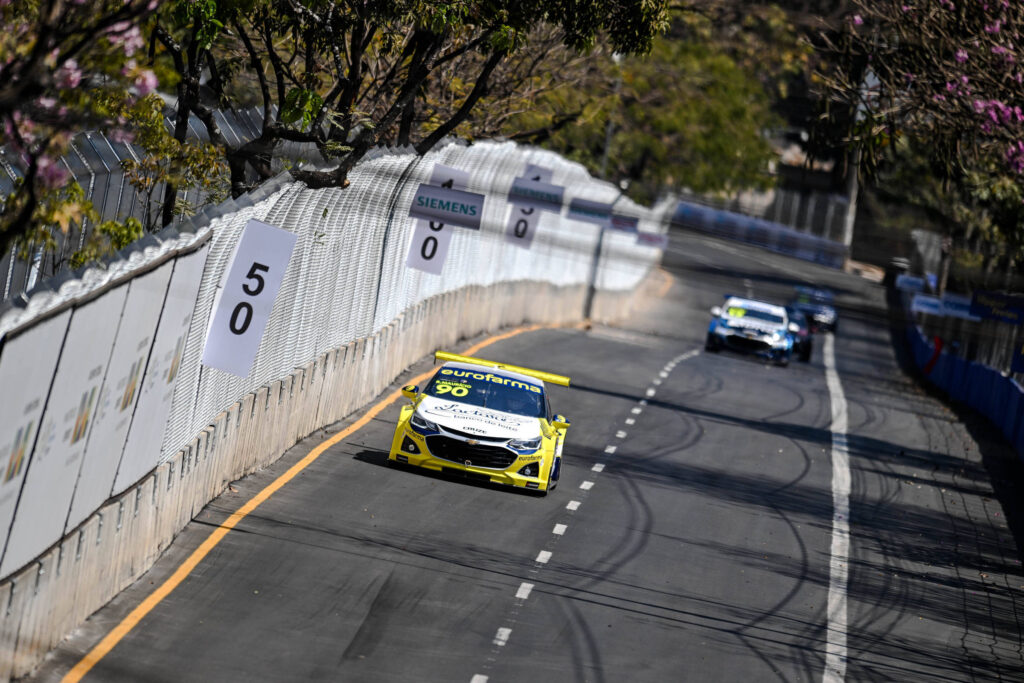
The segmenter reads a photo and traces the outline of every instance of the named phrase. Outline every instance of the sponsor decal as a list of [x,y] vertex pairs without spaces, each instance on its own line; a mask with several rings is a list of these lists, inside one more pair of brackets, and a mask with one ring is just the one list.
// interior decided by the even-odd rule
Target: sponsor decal
[[[501,376],[490,373],[479,373],[468,370],[464,370],[449,368],[443,368],[440,372],[441,375],[456,378],[472,379],[500,384],[504,386],[523,390],[538,394],[542,393],[541,387],[519,380]],[[465,393],[457,394],[452,391],[454,396],[465,396]],[[437,383],[446,382],[448,380],[441,380]],[[466,387],[471,387],[471,384],[465,384]]]
[[1010,295],[984,291],[978,291],[974,293],[970,309],[970,314],[981,318],[996,320],[1014,325],[1020,325],[1024,320],[1024,297],[1016,295]]

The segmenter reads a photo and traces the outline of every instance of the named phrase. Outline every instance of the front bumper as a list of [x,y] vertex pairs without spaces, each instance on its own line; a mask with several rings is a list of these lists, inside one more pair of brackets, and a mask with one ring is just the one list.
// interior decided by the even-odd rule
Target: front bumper
[[775,339],[773,335],[757,334],[750,334],[740,331],[720,328],[716,328],[711,331],[712,337],[720,348],[726,349],[742,353],[751,354],[771,358],[784,357],[792,351],[792,342],[785,337]]
[[[547,491],[549,487],[550,460],[543,442],[541,448],[531,454],[517,454],[507,449],[483,443],[473,444],[442,434],[423,435],[412,429],[404,418],[397,425],[388,460],[423,468],[440,473],[456,474],[476,481],[487,482],[539,491]],[[528,465],[534,476],[521,473]]]

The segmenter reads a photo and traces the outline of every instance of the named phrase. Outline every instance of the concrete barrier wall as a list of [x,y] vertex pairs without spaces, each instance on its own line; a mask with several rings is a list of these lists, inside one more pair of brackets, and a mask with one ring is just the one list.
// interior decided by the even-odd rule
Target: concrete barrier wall
[[[405,368],[438,348],[453,348],[460,339],[525,323],[566,324],[581,320],[586,286],[557,287],[550,283],[521,282],[468,287],[431,298],[411,308],[375,334],[329,350],[302,367],[243,396],[145,479],[102,507],[62,541],[0,585],[0,682],[26,675],[69,632],[145,572],[191,519],[230,482],[275,462],[289,447],[318,429],[349,416],[385,389]],[[633,292],[599,293],[594,305],[595,319],[610,320],[627,315],[642,287]]]

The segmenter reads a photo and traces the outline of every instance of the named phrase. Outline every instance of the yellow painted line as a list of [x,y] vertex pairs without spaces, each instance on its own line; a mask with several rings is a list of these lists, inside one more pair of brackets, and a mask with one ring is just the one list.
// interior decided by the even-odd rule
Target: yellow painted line
[[[322,455],[327,449],[361,429],[402,396],[401,391],[396,390],[376,404],[352,424],[316,446],[313,450],[243,505],[207,537],[205,541],[177,568],[175,572],[138,605],[64,676],[63,683],[77,683],[130,632],[148,614],[165,598],[179,586],[205,557],[247,516]],[[541,329],[543,325],[529,325],[485,339],[465,350],[462,355],[472,355],[485,347],[520,334]],[[428,378],[434,371],[430,370],[411,379],[410,383],[418,383]]]

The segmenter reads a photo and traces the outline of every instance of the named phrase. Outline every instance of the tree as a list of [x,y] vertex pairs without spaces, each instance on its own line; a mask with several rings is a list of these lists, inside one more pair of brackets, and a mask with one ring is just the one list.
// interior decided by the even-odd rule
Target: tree
[[[469,120],[474,109],[493,87],[494,74],[507,59],[524,54],[544,26],[558,27],[563,44],[576,51],[591,49],[601,35],[620,53],[645,53],[666,25],[665,0],[543,0],[517,1],[451,0],[447,2],[346,0],[342,2],[273,0],[241,4],[207,1],[200,3],[177,3],[162,17],[153,35],[173,58],[180,77],[178,121],[192,112],[204,122],[212,142],[223,150],[230,166],[233,195],[248,190],[247,172],[263,180],[271,175],[271,163],[282,141],[314,144],[331,169],[292,169],[294,177],[312,187],[343,186],[352,167],[376,144],[410,145],[421,155]],[[264,113],[261,136],[240,147],[232,147],[219,131],[210,105],[202,101],[200,85],[206,85],[221,105],[232,105],[239,81],[248,75],[259,91]],[[239,52],[246,56],[249,72],[237,69]],[[182,13],[181,4],[200,9]],[[200,83],[205,69],[210,79]]]
[[67,175],[58,162],[73,133],[101,127],[122,140],[130,136],[123,121],[113,112],[157,87],[153,72],[137,63],[137,52],[144,46],[137,22],[155,9],[152,0],[98,0],[74,2],[63,0],[0,3],[0,18],[5,29],[0,35],[0,138],[21,174],[12,193],[5,197],[0,214],[0,253],[6,253],[17,239],[47,240],[40,231],[53,224],[64,230],[85,217],[92,206],[80,196],[80,189],[67,185]]
[[[947,235],[958,245],[972,244],[991,258],[1014,258],[1020,254],[1021,234],[1020,180],[1024,169],[1024,114],[1019,99],[1024,77],[1017,50],[1024,35],[1024,4],[1007,2],[968,2],[909,0],[856,0],[839,36],[825,41],[829,60],[818,75],[829,106],[825,123],[842,126],[847,144],[863,149],[867,170],[871,173],[888,164],[906,163],[904,139],[923,156],[924,165],[941,186],[933,203],[944,215]],[[992,223],[987,233],[973,230],[971,222]],[[964,221],[963,210],[977,214],[977,221]]]
[[[767,131],[779,125],[771,107],[784,93],[788,76],[806,68],[808,53],[782,11],[771,8],[749,8],[744,18],[732,2],[679,10],[670,30],[656,40],[649,55],[611,60],[607,49],[600,53],[598,61],[583,65],[584,72],[561,88],[545,94],[533,109],[524,111],[508,123],[507,134],[512,138],[540,142],[584,164],[595,174],[610,160],[609,180],[630,180],[629,194],[640,201],[652,201],[664,187],[685,187],[702,192],[728,192],[769,185],[768,164],[776,156],[767,139]],[[612,133],[608,151],[605,147],[609,121]],[[561,122],[578,111],[571,126]]]

